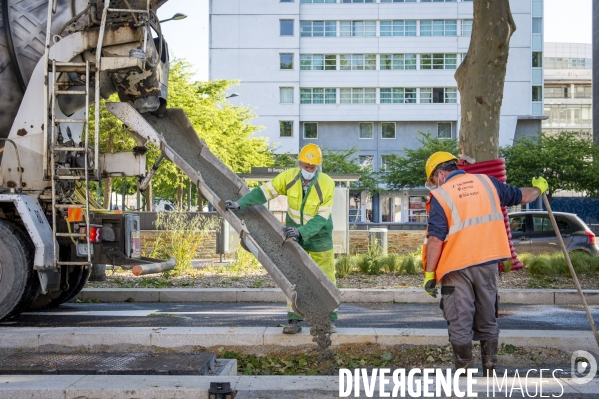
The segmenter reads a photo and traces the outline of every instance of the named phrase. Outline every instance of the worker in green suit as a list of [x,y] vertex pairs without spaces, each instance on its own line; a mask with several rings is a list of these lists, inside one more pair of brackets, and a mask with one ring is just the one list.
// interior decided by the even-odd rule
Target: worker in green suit
[[[259,187],[255,188],[236,202],[229,200],[225,202],[226,208],[230,210],[243,210],[250,206],[262,204],[280,195],[287,195],[288,205],[284,230],[285,237],[296,239],[300,245],[331,280],[336,284],[332,235],[333,230],[332,213],[334,190],[334,181],[327,175],[318,171],[318,166],[322,164],[322,152],[316,144],[308,144],[301,149],[298,158],[298,168],[289,169],[282,172],[271,181]],[[292,311],[288,302],[288,325],[284,327],[283,334],[295,334],[301,332],[301,316]],[[333,311],[329,316],[332,321],[337,320],[337,312]],[[336,332],[335,324],[332,324],[331,333]]]

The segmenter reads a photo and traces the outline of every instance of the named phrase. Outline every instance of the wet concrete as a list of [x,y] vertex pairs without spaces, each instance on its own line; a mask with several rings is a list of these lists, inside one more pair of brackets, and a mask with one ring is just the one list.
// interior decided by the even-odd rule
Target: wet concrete
[[[303,271],[301,260],[296,257],[294,251],[284,245],[281,238],[282,224],[279,231],[275,231],[272,227],[253,206],[243,211],[238,213],[238,217],[244,221],[247,228],[253,238],[287,279],[296,286],[297,297],[296,306],[304,315],[310,325],[314,340],[322,350],[323,357],[332,359],[332,353],[326,349],[330,346],[330,323],[328,312],[324,312],[309,279]],[[216,165],[200,155],[201,149],[196,141],[191,139],[183,133],[185,122],[177,119],[178,115],[169,110],[166,117],[160,119],[152,116],[145,117],[157,131],[163,135],[168,145],[195,170],[200,172],[206,184],[221,200],[236,200],[240,199],[239,190],[236,182],[230,180],[222,171],[227,168],[224,164]]]

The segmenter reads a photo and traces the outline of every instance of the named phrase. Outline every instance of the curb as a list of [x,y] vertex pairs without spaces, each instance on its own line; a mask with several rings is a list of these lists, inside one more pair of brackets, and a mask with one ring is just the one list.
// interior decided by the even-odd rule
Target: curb
[[[227,377],[205,376],[137,376],[118,375],[104,376],[58,375],[14,375],[12,376],[0,376],[0,397],[21,398],[43,398],[47,399],[82,398],[104,399],[123,398],[207,398],[210,382],[230,382],[232,390],[238,390],[237,399],[257,398],[277,398],[282,399],[313,398],[326,399],[339,397],[339,376],[235,376]],[[578,398],[589,398],[596,397],[596,393],[599,389],[599,381],[592,381],[584,385],[575,385],[570,378],[560,378],[549,381],[545,378],[528,378],[525,384],[533,386],[543,385],[543,392],[547,397]],[[480,393],[479,397],[490,397],[484,395],[488,388],[483,378],[479,378],[472,391]],[[462,392],[466,391],[466,378],[458,381]],[[506,385],[505,393],[496,397],[508,398]],[[414,380],[422,384],[422,377]],[[513,381],[505,381],[512,386]]]
[[[127,289],[101,288],[86,288],[75,298],[81,300],[94,300],[104,302],[286,302],[285,296],[279,288],[248,289],[222,288],[178,288],[164,289],[142,288]],[[438,303],[439,300],[426,295],[418,288],[408,288],[404,289],[340,289],[343,303]],[[501,289],[499,292],[502,304],[554,305],[576,305],[581,303],[577,290],[525,289]],[[584,290],[585,297],[589,305],[599,305],[599,290]]]
[[[22,350],[37,352],[43,352],[59,347],[85,352],[118,351],[129,348],[160,348],[185,351],[192,347],[249,346],[259,349],[266,349],[274,347],[301,348],[315,345],[307,327],[302,333],[294,335],[283,335],[280,327],[126,327],[116,329],[111,327],[54,327],[50,328],[16,327],[2,327],[0,331],[0,350]],[[338,328],[338,333],[331,336],[333,347],[350,344],[371,344],[383,346],[408,345],[445,345],[449,343],[446,329],[351,328]],[[542,347],[558,349],[571,352],[578,350],[593,350],[597,345],[592,331],[569,331],[533,330],[502,330],[500,337],[500,344],[510,344],[520,347]]]

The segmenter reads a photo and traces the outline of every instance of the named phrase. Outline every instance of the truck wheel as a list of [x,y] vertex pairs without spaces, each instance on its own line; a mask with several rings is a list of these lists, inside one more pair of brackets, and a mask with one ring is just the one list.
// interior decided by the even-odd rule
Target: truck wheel
[[30,242],[26,239],[25,233],[16,226],[4,220],[0,220],[0,320],[16,316],[28,306],[33,296],[39,291],[39,280],[37,283],[37,289],[34,285],[37,277],[33,271],[33,249]]
[[87,266],[83,268],[81,277],[77,285],[73,286],[73,289],[69,289],[60,299],[61,301],[59,304],[67,302],[76,297],[80,293],[87,283],[91,272],[91,267]]
[[43,309],[54,308],[65,302],[67,297],[73,293],[78,287],[84,273],[81,266],[60,266],[63,267],[69,267],[68,278],[69,289],[65,291],[60,290],[48,292],[47,294],[38,296],[31,306],[32,309]]

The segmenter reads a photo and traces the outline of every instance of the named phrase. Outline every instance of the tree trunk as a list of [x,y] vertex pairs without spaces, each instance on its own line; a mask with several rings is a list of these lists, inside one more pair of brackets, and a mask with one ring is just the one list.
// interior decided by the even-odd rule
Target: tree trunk
[[[110,209],[110,203],[112,191],[112,179],[113,178],[109,177],[104,179],[103,183],[104,191],[103,201],[103,205],[105,209]],[[109,153],[114,153],[114,134],[110,131],[108,136],[107,151]]]
[[178,177],[179,183],[177,189],[177,207],[178,211],[181,211],[183,207],[183,189],[184,179],[182,175]]
[[461,97],[461,121],[459,145],[462,156],[474,158],[478,162],[497,159],[499,151],[499,137],[500,115],[508,57],[510,39],[516,28],[510,9],[509,0],[473,0],[474,12],[472,34],[469,49],[466,57],[457,70],[455,76]]
[[148,212],[152,212],[152,206],[153,202],[152,195],[152,186],[151,181],[146,190],[146,211]]

